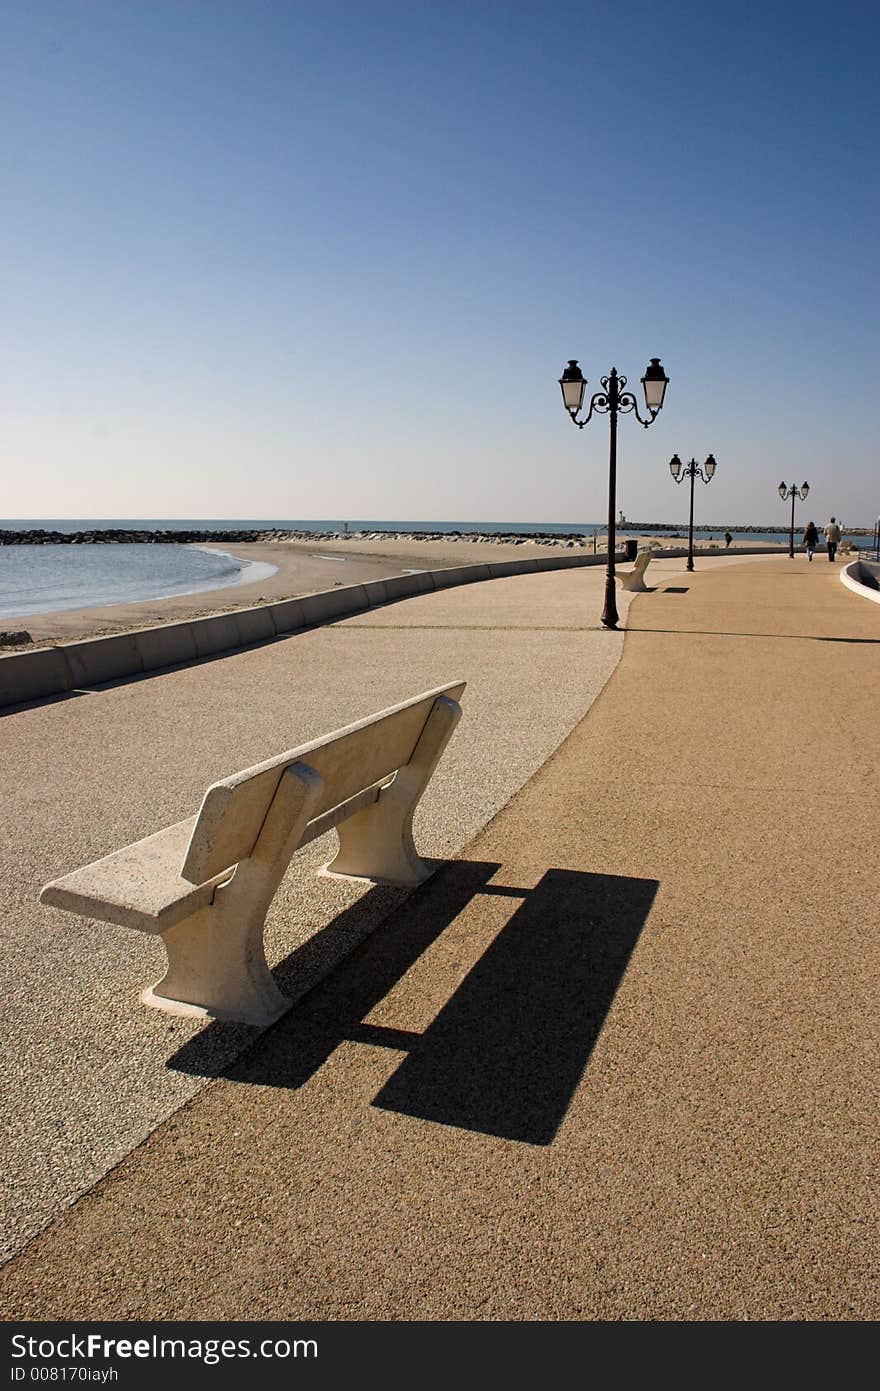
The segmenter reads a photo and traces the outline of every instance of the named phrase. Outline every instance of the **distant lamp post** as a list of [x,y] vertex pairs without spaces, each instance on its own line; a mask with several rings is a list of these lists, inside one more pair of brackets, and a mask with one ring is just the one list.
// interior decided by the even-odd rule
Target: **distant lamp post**
[[635,394],[625,391],[627,379],[612,368],[609,376],[600,378],[602,390],[592,395],[587,416],[582,421],[576,418],[583,405],[587,381],[583,376],[576,360],[570,360],[559,381],[565,408],[574,424],[582,430],[594,414],[608,414],[610,427],[607,558],[604,610],[601,621],[606,628],[616,629],[618,622],[615,590],[616,488],[617,418],[619,413],[633,412],[645,429],[653,422],[662,407],[668,379],[658,358],[652,358],[641,380],[650,420],[641,418]]
[[794,530],[795,498],[806,499],[810,491],[808,482],[804,482],[799,489],[795,484],[788,486],[783,480],[778,486],[779,497],[784,501],[790,498],[791,502],[790,536],[789,557],[794,559]]
[[670,460],[669,469],[675,482],[680,483],[686,477],[690,477],[690,501],[687,570],[694,571],[693,553],[694,480],[698,475],[707,485],[713,478],[717,465],[713,454],[708,455],[701,469],[693,457],[688,465],[684,465],[677,454]]

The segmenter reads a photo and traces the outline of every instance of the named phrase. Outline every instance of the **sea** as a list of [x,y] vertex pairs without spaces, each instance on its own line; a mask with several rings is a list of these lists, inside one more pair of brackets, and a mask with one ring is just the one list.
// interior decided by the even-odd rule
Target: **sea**
[[[226,552],[219,541],[217,548],[172,544],[65,544],[0,546],[0,621],[24,618],[28,615],[154,599],[219,589],[268,578],[278,567],[239,559]],[[605,522],[507,522],[280,519],[243,519],[0,519],[0,530],[44,530],[65,533],[117,529],[169,531],[289,530],[307,532],[420,532],[454,534],[532,534],[589,536],[605,530]],[[736,540],[758,543],[785,541],[781,532],[736,532]],[[694,530],[695,539],[721,541],[724,529]],[[687,536],[686,528],[672,527],[651,533],[659,538]],[[871,545],[871,537],[855,537],[853,542],[862,548]]]
[[[0,546],[0,626],[10,627],[9,620],[23,619],[31,615],[162,598],[225,588],[267,578],[278,571],[275,565],[240,560],[219,548],[172,544],[61,544]],[[76,525],[53,523],[38,524],[48,530],[76,531],[104,527],[99,523]],[[3,523],[0,528],[23,529],[22,523]]]

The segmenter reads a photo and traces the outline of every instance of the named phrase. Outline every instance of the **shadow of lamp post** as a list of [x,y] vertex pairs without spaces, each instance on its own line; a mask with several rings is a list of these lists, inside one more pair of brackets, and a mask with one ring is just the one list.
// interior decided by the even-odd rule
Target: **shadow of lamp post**
[[809,484],[805,481],[799,490],[793,483],[789,488],[783,480],[778,486],[779,497],[784,501],[791,497],[791,508],[789,550],[789,558],[794,558],[794,530],[795,498],[806,499],[809,493]]
[[670,461],[669,466],[673,478],[676,483],[680,483],[686,477],[690,477],[690,498],[687,569],[689,572],[694,570],[693,552],[694,479],[698,476],[707,484],[711,481],[717,466],[714,456],[710,454],[706,459],[702,469],[693,458],[687,466],[683,465],[677,453]]
[[634,394],[625,390],[627,379],[612,368],[609,376],[600,378],[602,390],[592,395],[587,416],[582,421],[576,418],[582,406],[587,380],[583,376],[576,360],[570,360],[559,381],[565,408],[574,424],[582,430],[594,413],[609,415],[610,432],[607,555],[605,602],[601,622],[607,628],[616,629],[618,622],[615,589],[615,559],[617,415],[633,411],[637,419],[646,428],[653,422],[662,407],[668,380],[658,358],[652,358],[641,380],[650,420],[644,420],[639,413],[637,400]]

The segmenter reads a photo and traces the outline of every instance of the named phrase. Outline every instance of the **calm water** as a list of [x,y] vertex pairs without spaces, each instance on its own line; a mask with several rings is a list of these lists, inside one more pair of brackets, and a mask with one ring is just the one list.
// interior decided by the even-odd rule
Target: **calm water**
[[222,551],[205,551],[192,546],[168,544],[91,544],[61,545],[0,546],[0,621],[36,614],[194,593],[262,579],[275,572],[276,566],[239,561]]

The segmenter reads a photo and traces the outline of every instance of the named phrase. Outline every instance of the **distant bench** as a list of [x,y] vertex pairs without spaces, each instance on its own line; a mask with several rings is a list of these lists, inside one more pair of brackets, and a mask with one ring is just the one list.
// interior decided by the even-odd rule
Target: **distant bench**
[[643,550],[637,554],[634,567],[631,571],[617,572],[616,577],[623,590],[637,592],[645,591],[647,587],[644,582],[644,576],[652,553],[648,550]]
[[162,937],[169,958],[166,974],[141,999],[170,1013],[203,1015],[267,1026],[287,1010],[291,1002],[280,992],[266,963],[262,933],[268,909],[295,851],[335,827],[339,836],[339,852],[324,872],[343,877],[416,886],[432,871],[415,850],[412,833],[413,812],[462,713],[458,701],[467,683],[458,682],[423,694],[211,785],[197,814],[44,886],[40,901],[85,916]]

